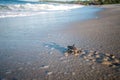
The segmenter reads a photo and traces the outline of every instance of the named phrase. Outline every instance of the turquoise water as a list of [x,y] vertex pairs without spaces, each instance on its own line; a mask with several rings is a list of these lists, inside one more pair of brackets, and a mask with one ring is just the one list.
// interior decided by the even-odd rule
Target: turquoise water
[[36,15],[40,15],[44,16],[48,15],[49,17],[49,15],[57,17],[57,16],[60,17],[58,16],[62,17],[66,17],[64,19],[69,17],[72,18],[68,20],[75,20],[75,17],[76,19],[76,21],[78,17],[76,18],[77,17],[75,16],[80,16],[79,20],[80,19],[90,18],[93,17],[94,13],[100,10],[100,9],[91,7],[87,8],[82,5],[68,4],[51,3],[43,2],[32,2],[18,1],[14,1],[8,0],[10,1],[0,1],[0,18],[19,17],[31,16]]

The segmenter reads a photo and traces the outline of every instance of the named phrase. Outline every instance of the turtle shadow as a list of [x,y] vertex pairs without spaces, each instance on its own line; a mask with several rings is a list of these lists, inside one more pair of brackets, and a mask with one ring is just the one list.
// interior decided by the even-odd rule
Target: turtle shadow
[[48,43],[44,43],[43,45],[48,47],[49,48],[53,49],[51,48],[53,48],[59,51],[63,54],[66,52],[67,48],[64,47],[56,43],[52,42]]

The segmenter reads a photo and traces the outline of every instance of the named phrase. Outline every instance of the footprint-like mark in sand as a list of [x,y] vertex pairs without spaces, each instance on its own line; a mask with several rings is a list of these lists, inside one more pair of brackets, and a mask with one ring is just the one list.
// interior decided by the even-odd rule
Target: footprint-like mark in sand
[[51,52],[52,51],[55,49],[61,52],[62,53],[64,53],[67,49],[64,47],[56,43],[52,42],[48,43],[45,43],[42,45],[46,47],[44,48],[50,48]]

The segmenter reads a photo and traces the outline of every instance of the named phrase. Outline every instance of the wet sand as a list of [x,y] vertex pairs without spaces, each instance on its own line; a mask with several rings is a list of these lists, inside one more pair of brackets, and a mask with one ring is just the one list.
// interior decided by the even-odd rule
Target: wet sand
[[[106,59],[106,54],[112,54],[116,56],[114,57],[108,57],[112,60],[108,61],[110,62],[117,59],[119,64],[120,53],[120,49],[119,51],[120,45],[120,39],[119,41],[120,35],[120,26],[119,28],[120,22],[120,10],[119,6],[112,5],[108,7],[108,5],[106,6],[100,6],[104,8],[106,8],[101,12],[96,14],[99,14],[94,19],[83,22],[77,22],[71,23],[66,25],[67,27],[59,29],[58,31],[54,30],[48,33],[46,32],[43,33],[47,33],[43,35],[46,36],[39,39],[41,40],[36,40],[36,41],[32,39],[26,41],[21,45],[27,46],[21,49],[21,47],[10,47],[10,50],[8,49],[0,53],[1,57],[0,66],[0,80],[119,80],[120,78],[120,65],[109,65],[109,63],[104,64],[102,63],[104,58]],[[81,47],[82,52],[79,56],[70,55],[66,57],[64,55],[67,45],[71,45],[74,44],[80,49]],[[91,61],[89,54],[95,54],[94,53],[99,55],[91,58],[93,59]],[[12,46],[13,45],[17,43],[17,41],[10,40]],[[33,45],[32,47],[24,44],[29,42],[33,42],[29,44]],[[100,62],[98,61],[96,57],[100,57]],[[100,56],[101,54],[102,58]]]

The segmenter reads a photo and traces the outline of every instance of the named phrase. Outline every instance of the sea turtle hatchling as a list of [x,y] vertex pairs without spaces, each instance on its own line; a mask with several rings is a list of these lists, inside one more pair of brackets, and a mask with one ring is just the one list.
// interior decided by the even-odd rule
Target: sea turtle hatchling
[[75,44],[71,45],[73,46],[67,46],[67,50],[65,54],[67,57],[69,54],[80,55],[78,54],[82,51],[80,50],[76,47],[75,48]]

